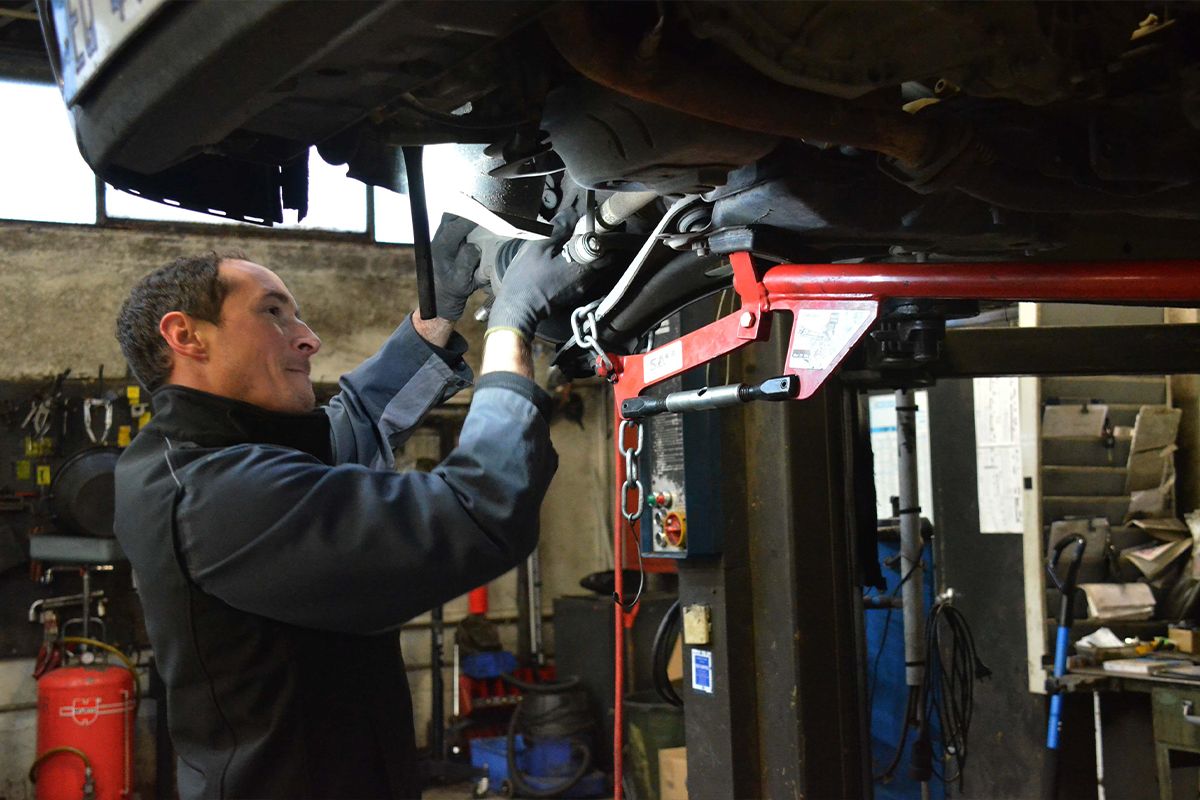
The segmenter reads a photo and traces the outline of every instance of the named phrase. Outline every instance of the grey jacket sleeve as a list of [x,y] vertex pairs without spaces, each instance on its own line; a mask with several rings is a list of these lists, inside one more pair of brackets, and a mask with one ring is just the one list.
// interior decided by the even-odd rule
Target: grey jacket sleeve
[[539,508],[557,464],[544,413],[530,398],[545,397],[538,387],[481,381],[455,450],[430,473],[378,471],[354,464],[328,466],[299,451],[264,445],[239,445],[191,463],[179,475],[182,486],[176,510],[178,543],[189,574],[202,590],[242,610],[300,626],[357,634],[383,631],[502,574],[525,558],[537,543]]
[[453,334],[447,348],[438,348],[426,342],[417,332],[407,317],[377,352],[339,381],[340,390],[325,409],[330,421],[334,457],[337,463],[356,463],[381,469],[394,467],[392,451],[406,440],[429,409],[471,384],[472,372],[462,359],[467,343],[458,333]]

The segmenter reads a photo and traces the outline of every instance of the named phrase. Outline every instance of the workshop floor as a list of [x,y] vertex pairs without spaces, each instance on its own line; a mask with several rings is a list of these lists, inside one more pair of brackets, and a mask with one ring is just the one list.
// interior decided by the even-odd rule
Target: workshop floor
[[467,800],[473,796],[474,783],[470,782],[443,786],[435,786],[425,789],[422,796],[422,800]]
[[[470,782],[443,786],[435,786],[425,789],[422,796],[422,800],[470,800],[474,797],[473,792],[474,784]],[[499,798],[500,794],[490,793],[488,798]]]

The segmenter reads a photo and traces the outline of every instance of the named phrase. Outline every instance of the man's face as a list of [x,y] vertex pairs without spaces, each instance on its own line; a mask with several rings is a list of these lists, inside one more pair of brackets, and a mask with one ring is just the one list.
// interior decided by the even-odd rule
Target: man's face
[[248,261],[226,260],[219,265],[219,275],[229,288],[221,309],[220,325],[200,322],[199,329],[206,335],[209,345],[208,369],[214,393],[279,412],[302,413],[314,410],[315,398],[310,377],[310,359],[320,348],[321,341],[299,317],[299,307],[279,276],[266,268]]

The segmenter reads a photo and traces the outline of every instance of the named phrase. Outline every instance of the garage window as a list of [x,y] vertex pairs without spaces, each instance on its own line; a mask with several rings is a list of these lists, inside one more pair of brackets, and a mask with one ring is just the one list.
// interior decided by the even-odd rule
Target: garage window
[[38,221],[91,224],[97,222],[95,180],[92,172],[79,154],[61,96],[55,86],[0,80],[0,108],[4,108],[7,122],[0,126],[0,218]]
[[[236,225],[251,224],[149,200],[105,185],[99,194],[103,205],[97,206],[97,178],[79,154],[60,91],[52,85],[0,80],[0,104],[10,122],[0,126],[0,219],[92,224],[107,218],[170,222]],[[369,186],[346,176],[346,167],[327,164],[312,148],[309,155],[310,189],[309,214],[299,222],[294,210],[284,210],[284,222],[274,228],[283,230],[308,229],[373,235],[377,242],[410,244],[414,241],[408,196]],[[444,211],[460,210],[461,191],[469,186],[470,176],[466,175],[452,145],[427,146],[424,160],[430,231],[435,231]]]
[[[444,212],[462,212],[462,193],[472,185],[473,171],[461,159],[454,144],[428,146],[424,147],[423,162],[427,205],[431,234],[435,231]],[[376,187],[374,191],[375,238],[378,242],[411,244],[413,240],[412,219],[408,195]]]

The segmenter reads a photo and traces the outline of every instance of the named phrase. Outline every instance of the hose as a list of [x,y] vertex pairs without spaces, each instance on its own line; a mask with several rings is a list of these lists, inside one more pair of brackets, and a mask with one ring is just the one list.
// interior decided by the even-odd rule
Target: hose
[[655,634],[652,647],[652,675],[655,691],[663,701],[673,706],[682,707],[683,703],[666,673],[669,656],[668,643],[674,644],[681,612],[680,602],[676,600],[664,614]]
[[30,767],[28,775],[29,781],[36,784],[37,778],[37,772],[41,765],[52,756],[62,753],[68,753],[76,756],[83,761],[85,769],[85,784],[91,780],[92,770],[93,770],[91,762],[87,755],[82,750],[68,746],[60,746],[48,750],[37,757]]
[[[541,717],[531,721],[530,729],[549,724],[567,725],[560,738],[569,738],[573,756],[578,753],[580,762],[576,770],[559,784],[539,789],[530,785],[522,774],[516,761],[516,736],[526,704],[524,699],[515,707],[508,726],[506,738],[506,756],[509,778],[518,795],[533,798],[550,798],[566,793],[578,783],[592,769],[593,755],[591,747],[579,735],[591,728],[593,721],[566,706],[543,713]],[[533,684],[522,681],[506,674],[504,680],[530,694],[554,694],[572,690],[581,682],[577,676],[555,684]],[[526,738],[531,740],[538,736],[527,731]]]

